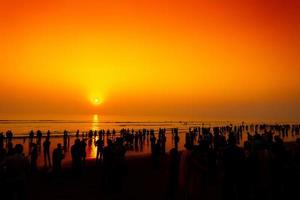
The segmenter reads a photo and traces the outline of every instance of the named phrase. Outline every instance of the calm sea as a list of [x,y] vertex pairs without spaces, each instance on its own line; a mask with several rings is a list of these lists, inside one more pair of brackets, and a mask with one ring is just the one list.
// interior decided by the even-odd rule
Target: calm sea
[[64,115],[34,116],[36,115],[28,116],[23,115],[5,116],[0,116],[0,132],[5,132],[9,130],[13,131],[14,135],[28,135],[29,131],[34,130],[34,131],[39,130],[45,132],[49,130],[53,133],[57,134],[61,134],[65,130],[75,133],[77,129],[82,132],[86,132],[90,130],[109,129],[116,129],[117,131],[123,128],[136,129],[144,129],[142,128],[151,129],[165,128],[167,129],[174,128],[178,128],[181,130],[186,130],[190,127],[211,126],[218,126],[234,124],[240,124],[243,122],[233,121],[212,121],[190,120],[163,120],[158,118],[152,117],[147,118],[145,117],[133,118],[116,116],[112,116],[108,117],[96,114],[92,115],[77,116],[73,115]]

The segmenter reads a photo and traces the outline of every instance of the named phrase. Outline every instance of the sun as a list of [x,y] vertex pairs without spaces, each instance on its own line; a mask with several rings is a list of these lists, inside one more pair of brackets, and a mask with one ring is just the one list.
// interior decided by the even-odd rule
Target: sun
[[97,106],[101,104],[102,102],[102,100],[98,97],[94,97],[96,98],[92,98],[91,101],[93,105]]

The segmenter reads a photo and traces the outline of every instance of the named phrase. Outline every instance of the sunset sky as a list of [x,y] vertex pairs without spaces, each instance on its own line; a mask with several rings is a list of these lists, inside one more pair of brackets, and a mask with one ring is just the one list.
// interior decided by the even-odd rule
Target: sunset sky
[[170,116],[182,119],[213,119],[300,120],[300,0],[113,0],[0,0],[0,112],[1,116],[16,114],[90,114],[132,116],[156,116],[165,117]]

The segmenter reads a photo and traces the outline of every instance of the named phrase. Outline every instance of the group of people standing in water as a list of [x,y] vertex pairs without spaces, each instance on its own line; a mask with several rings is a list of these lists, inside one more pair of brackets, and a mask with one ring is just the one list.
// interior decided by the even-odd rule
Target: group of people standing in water
[[[293,172],[297,174],[300,170],[300,139],[296,141],[297,146],[293,150],[285,147],[282,138],[292,135],[299,136],[300,125],[261,125],[249,125],[214,127],[190,127],[183,138],[178,128],[170,129],[172,148],[168,153],[166,148],[167,136],[167,129],[161,127],[156,131],[152,129],[144,129],[138,130],[122,129],[118,132],[114,130],[107,130],[91,131],[81,134],[79,130],[72,136],[65,130],[63,134],[63,144],[58,143],[51,153],[51,134],[49,130],[43,137],[42,131],[29,132],[29,154],[25,156],[23,144],[13,145],[13,134],[10,130],[6,134],[0,133],[0,176],[10,184],[14,185],[13,189],[21,196],[24,194],[23,188],[26,175],[36,173],[39,169],[37,160],[43,148],[44,167],[51,170],[53,174],[59,176],[62,172],[62,162],[70,148],[72,162],[72,170],[75,175],[81,175],[86,164],[86,147],[94,142],[96,149],[96,163],[100,165],[105,173],[104,180],[108,190],[114,186],[117,190],[122,188],[122,177],[126,172],[125,155],[128,150],[142,150],[145,144],[150,144],[153,169],[159,169],[163,160],[168,161],[168,177],[169,182],[167,192],[169,199],[175,199],[179,192],[188,199],[199,199],[209,195],[209,188],[221,174],[223,182],[223,193],[224,199],[230,199],[233,195],[242,199],[261,198],[268,199],[270,195],[275,198],[282,197],[283,192],[286,188],[286,175]],[[246,131],[247,139],[241,146],[241,140]],[[179,149],[179,143],[182,139],[185,149]],[[74,144],[70,145],[70,137],[75,137]]]

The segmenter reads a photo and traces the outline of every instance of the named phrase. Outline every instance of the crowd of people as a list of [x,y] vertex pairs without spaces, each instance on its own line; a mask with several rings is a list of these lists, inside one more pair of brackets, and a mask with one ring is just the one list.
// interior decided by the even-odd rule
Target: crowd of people
[[[160,169],[163,160],[168,160],[168,177],[167,198],[176,199],[181,195],[183,199],[194,199],[209,198],[209,187],[214,187],[216,182],[222,182],[223,188],[222,199],[271,199],[282,198],[287,189],[288,183],[287,177],[299,177],[300,171],[300,139],[296,141],[297,147],[293,149],[286,148],[282,139],[290,134],[299,136],[300,125],[246,125],[234,126],[230,125],[222,127],[192,127],[186,133],[184,138],[180,138],[179,130],[175,128],[170,129],[170,133],[164,128],[159,128],[157,132],[153,129],[143,129],[139,130],[121,129],[118,134],[116,130],[107,130],[91,131],[84,133],[76,132],[74,143],[71,147],[72,171],[75,176],[81,176],[86,164],[86,147],[93,141],[97,149],[96,161],[104,172],[103,180],[108,190],[122,191],[122,178],[126,173],[125,155],[127,150],[138,149],[142,150],[145,143],[150,144],[153,169]],[[62,162],[70,145],[70,134],[65,130],[63,134],[63,145],[59,142],[50,156],[51,134],[49,130],[43,137],[42,131],[29,132],[29,154],[25,156],[23,144],[13,145],[13,133],[9,130],[5,135],[0,132],[0,182],[9,188],[11,193],[24,198],[24,190],[25,178],[30,174],[34,174],[40,169],[37,162],[41,149],[43,149],[44,167],[51,169],[51,173],[56,176],[60,176],[63,171]],[[167,153],[166,146],[167,138],[165,134],[171,134],[172,149]],[[184,142],[184,150],[179,149],[179,143],[180,139]],[[247,139],[241,146],[242,138],[246,131]]]
[[[222,183],[222,199],[285,199],[294,192],[290,192],[299,185],[298,180],[300,176],[300,138],[297,139],[295,149],[285,145],[282,139],[290,134],[299,135],[299,125],[269,126],[264,125],[248,126],[234,126],[207,128],[193,128],[186,134],[185,143],[185,150],[180,154],[176,148],[171,149],[169,157],[170,162],[169,171],[169,195],[170,199],[174,199],[181,192],[185,199],[209,199],[209,187],[215,187],[217,183]],[[243,145],[239,145],[244,131],[251,128],[255,131],[254,135],[247,134],[248,138]]]

